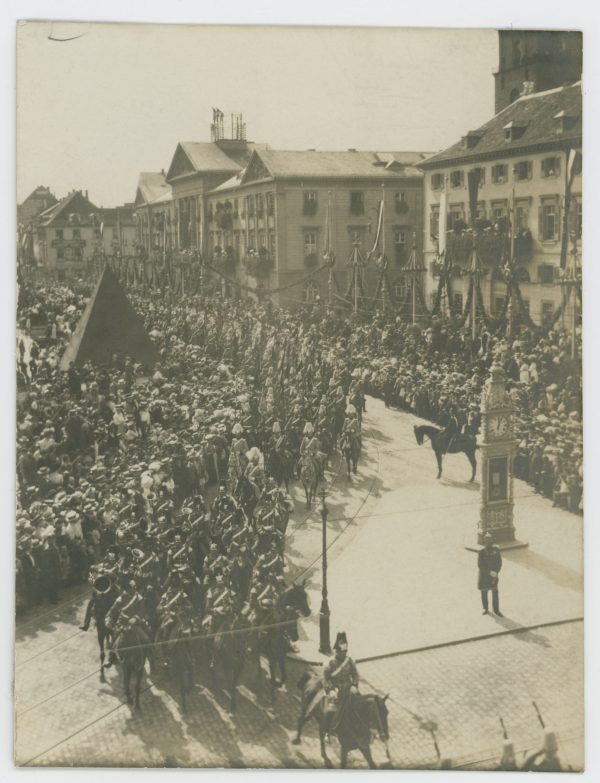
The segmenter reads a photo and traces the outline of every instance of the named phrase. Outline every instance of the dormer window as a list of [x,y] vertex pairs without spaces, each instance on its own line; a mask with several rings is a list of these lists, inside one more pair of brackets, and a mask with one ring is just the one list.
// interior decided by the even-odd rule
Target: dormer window
[[522,137],[526,129],[526,125],[512,121],[504,126],[505,141],[514,141]]
[[574,128],[578,121],[578,116],[568,114],[563,110],[554,115],[554,119],[557,124],[556,133],[564,133]]
[[482,134],[470,131],[463,138],[463,143],[465,148],[470,149],[476,146],[482,138]]

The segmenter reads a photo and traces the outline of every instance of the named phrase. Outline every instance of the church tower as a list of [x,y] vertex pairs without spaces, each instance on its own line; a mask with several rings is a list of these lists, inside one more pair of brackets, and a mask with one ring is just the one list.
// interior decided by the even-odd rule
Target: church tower
[[495,75],[495,114],[513,102],[522,94],[544,91],[578,81],[582,74],[582,33],[575,31],[539,31],[499,30],[499,67]]

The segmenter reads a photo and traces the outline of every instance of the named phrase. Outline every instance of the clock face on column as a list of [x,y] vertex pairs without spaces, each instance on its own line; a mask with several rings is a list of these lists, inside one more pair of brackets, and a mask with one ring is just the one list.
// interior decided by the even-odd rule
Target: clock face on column
[[489,432],[492,437],[498,438],[507,435],[509,431],[509,421],[507,416],[499,415],[495,416],[492,416],[489,421]]

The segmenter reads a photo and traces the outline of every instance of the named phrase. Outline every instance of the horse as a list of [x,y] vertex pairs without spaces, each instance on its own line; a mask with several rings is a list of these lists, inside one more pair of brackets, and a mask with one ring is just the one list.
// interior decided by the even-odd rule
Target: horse
[[[377,731],[380,739],[384,743],[388,762],[391,766],[391,758],[388,745],[389,737],[387,700],[390,694],[383,697],[376,694],[349,694],[346,706],[341,710],[338,723],[334,731],[340,743],[341,753],[341,768],[346,768],[348,752],[355,749],[359,749],[372,770],[376,767],[370,748],[372,731]],[[325,692],[322,678],[310,672],[305,672],[297,684],[302,693],[301,713],[298,722],[296,735],[291,742],[296,745],[300,744],[302,728],[307,721],[314,718],[318,721],[321,755],[327,768],[332,768],[332,763],[327,754],[325,744],[326,721],[325,710]]]
[[233,496],[240,504],[248,516],[252,517],[255,508],[259,500],[256,496],[255,488],[254,487],[245,474],[241,474],[238,478],[234,489]]
[[194,630],[192,625],[177,617],[174,621],[158,628],[156,639],[158,655],[163,654],[170,678],[175,678],[179,688],[183,713],[187,713],[187,696],[192,690],[195,678],[195,643],[193,638]]
[[306,508],[311,509],[312,501],[316,495],[319,477],[313,460],[309,455],[305,455],[301,458],[300,465],[300,478],[304,488],[306,499]]
[[358,461],[360,450],[360,444],[358,438],[350,432],[347,431],[342,434],[341,445],[342,452],[346,460],[348,477],[350,477],[351,470],[352,468],[352,473],[356,474]]
[[[119,636],[116,649],[117,654],[121,657],[123,664],[124,688],[128,704],[135,704],[136,709],[140,709],[139,698],[140,694],[141,680],[146,660],[149,656],[148,649],[152,643],[149,637],[142,627],[138,619],[134,617],[128,620],[125,627]],[[135,683],[135,699],[131,696],[130,683],[133,676]]]
[[457,435],[450,443],[446,450],[444,447],[443,431],[438,428],[433,426],[422,425],[413,427],[418,445],[422,445],[425,437],[429,438],[437,460],[438,468],[438,472],[437,479],[441,478],[442,472],[442,457],[444,453],[464,453],[470,462],[472,470],[472,475],[468,482],[473,482],[475,478],[477,461],[475,454],[478,447],[474,437],[466,435]]
[[273,477],[278,487],[284,484],[287,492],[289,489],[289,483],[293,476],[293,464],[291,459],[287,452],[273,449],[268,456],[266,468],[269,475]]
[[207,626],[205,644],[205,657],[209,665],[212,688],[218,688],[217,663],[221,666],[225,681],[224,690],[229,694],[231,715],[235,712],[237,704],[237,687],[248,651],[250,625],[244,617],[225,616],[216,631],[212,625]]
[[268,664],[271,704],[275,702],[276,689],[285,685],[287,680],[286,657],[291,642],[296,642],[299,637],[297,627],[297,617],[302,616],[306,617],[310,615],[310,608],[304,580],[301,584],[294,584],[287,588],[281,597],[281,611],[267,612],[262,619],[264,625],[269,626],[262,631],[259,625],[256,630],[257,674],[259,683],[261,674],[261,658],[265,658]]

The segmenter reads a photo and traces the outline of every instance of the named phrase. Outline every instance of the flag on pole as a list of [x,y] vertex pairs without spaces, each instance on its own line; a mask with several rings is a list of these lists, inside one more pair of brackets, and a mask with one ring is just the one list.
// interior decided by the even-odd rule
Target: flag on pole
[[378,214],[376,236],[372,247],[367,256],[367,260],[370,260],[371,257],[375,255],[379,245],[382,232],[383,222],[384,206],[384,202],[382,198],[379,203],[379,209]]

